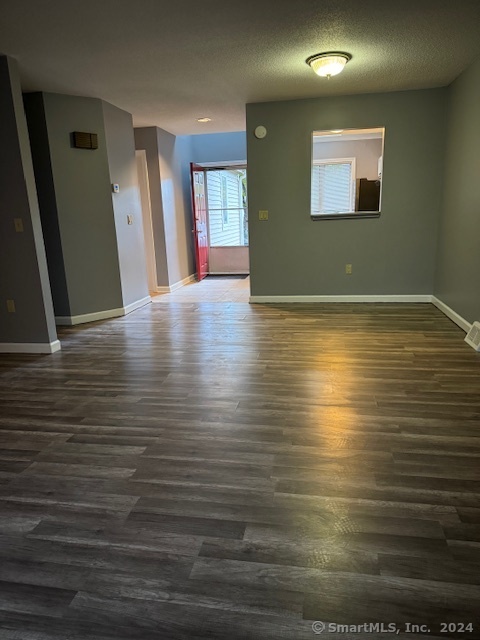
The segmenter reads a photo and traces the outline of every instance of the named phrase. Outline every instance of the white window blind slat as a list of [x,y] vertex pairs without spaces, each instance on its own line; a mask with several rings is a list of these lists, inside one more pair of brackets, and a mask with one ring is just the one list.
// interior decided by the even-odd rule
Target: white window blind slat
[[311,207],[312,214],[333,213],[349,212],[353,210],[352,195],[352,162],[327,163],[312,165],[312,172]]

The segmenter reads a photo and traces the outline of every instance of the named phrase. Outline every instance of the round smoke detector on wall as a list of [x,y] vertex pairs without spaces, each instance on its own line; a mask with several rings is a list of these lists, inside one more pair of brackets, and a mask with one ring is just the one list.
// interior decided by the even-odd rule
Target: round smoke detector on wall
[[255,134],[256,138],[261,139],[265,138],[267,134],[267,129],[263,126],[257,126],[254,132],[254,136]]

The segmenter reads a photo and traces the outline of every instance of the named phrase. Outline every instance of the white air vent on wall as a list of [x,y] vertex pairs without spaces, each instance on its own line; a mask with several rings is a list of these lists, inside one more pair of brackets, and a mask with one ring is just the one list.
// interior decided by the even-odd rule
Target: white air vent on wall
[[465,338],[465,340],[471,347],[477,351],[480,351],[480,322],[474,322],[470,330]]

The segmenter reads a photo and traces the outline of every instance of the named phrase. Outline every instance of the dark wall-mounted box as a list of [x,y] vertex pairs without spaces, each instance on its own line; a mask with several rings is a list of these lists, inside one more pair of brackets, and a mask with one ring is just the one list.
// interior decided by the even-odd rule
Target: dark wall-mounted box
[[72,141],[74,148],[89,149],[93,150],[98,149],[98,136],[96,133],[76,132],[72,132]]

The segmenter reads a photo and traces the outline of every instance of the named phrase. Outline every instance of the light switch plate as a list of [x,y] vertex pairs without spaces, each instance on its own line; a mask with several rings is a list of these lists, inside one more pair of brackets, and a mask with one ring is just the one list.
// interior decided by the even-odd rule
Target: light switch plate
[[10,299],[6,301],[7,307],[7,311],[10,313],[15,313],[16,311],[15,304],[14,300]]
[[117,183],[113,183],[112,186],[112,191],[115,193],[119,193],[120,191],[120,185]]
[[269,213],[268,210],[260,210],[259,213],[259,220],[266,221],[267,221],[269,217]]
[[128,225],[132,225],[133,223],[133,215],[131,214],[127,214],[127,223]]
[[15,231],[18,233],[22,233],[24,230],[23,220],[20,218],[14,218]]

